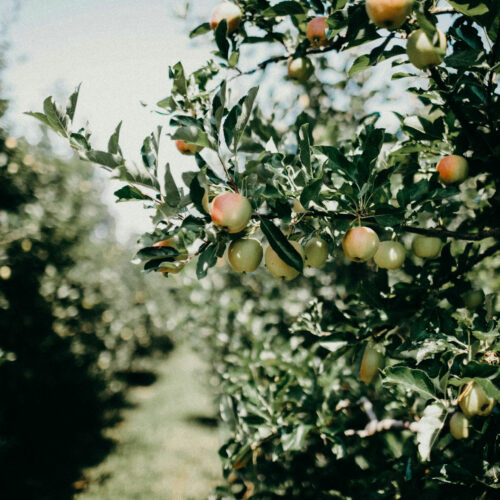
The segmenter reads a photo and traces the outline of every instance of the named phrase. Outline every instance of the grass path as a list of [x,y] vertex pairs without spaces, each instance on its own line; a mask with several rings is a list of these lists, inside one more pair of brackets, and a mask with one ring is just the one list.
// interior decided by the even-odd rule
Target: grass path
[[201,425],[195,421],[196,417],[210,417],[216,414],[205,383],[206,375],[202,362],[184,345],[175,350],[158,368],[158,380],[149,387],[131,389],[129,398],[135,407],[125,410],[122,423],[110,431],[110,437],[118,442],[116,448],[102,463],[86,472],[85,476],[89,483],[85,491],[75,497],[79,500],[144,500],[195,500],[206,499],[210,490],[214,487],[221,476],[220,463],[217,454],[219,439],[217,428]]

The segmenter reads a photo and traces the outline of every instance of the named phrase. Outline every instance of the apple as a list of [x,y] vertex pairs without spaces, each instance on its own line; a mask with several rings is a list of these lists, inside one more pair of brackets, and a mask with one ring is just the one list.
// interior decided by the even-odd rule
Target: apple
[[366,10],[369,18],[376,26],[391,29],[399,28],[403,24],[410,13],[414,4],[414,0],[366,0]]
[[301,200],[295,199],[294,198],[293,205],[293,211],[296,213],[306,213],[307,211],[303,206],[300,201]]
[[318,237],[312,237],[307,243],[304,248],[304,256],[305,264],[310,267],[321,267],[326,261],[328,257],[328,245],[322,238]]
[[309,21],[307,28],[307,37],[312,46],[317,47],[326,45],[327,41],[327,32],[328,26],[325,17],[316,17]]
[[174,237],[164,240],[159,241],[153,244],[152,247],[171,247],[179,251],[179,253],[174,259],[174,261],[165,261],[160,264],[161,268],[156,271],[162,273],[177,274],[183,269],[185,265],[185,261],[188,257],[188,253],[184,250],[179,250],[183,246],[180,240],[176,235]]
[[442,245],[442,242],[440,238],[421,235],[417,235],[413,240],[412,245],[413,252],[419,257],[424,258],[433,258],[437,257],[440,253]]
[[457,155],[450,155],[441,159],[438,163],[436,168],[439,174],[439,178],[443,183],[450,184],[462,181],[466,179],[468,172],[468,162],[464,157]]
[[250,238],[244,238],[231,242],[228,251],[228,258],[229,262],[235,271],[240,272],[252,272],[256,270],[262,259],[263,255],[263,251],[261,243],[258,240]]
[[450,432],[455,439],[467,439],[469,436],[469,420],[464,414],[460,412],[455,412],[452,416],[449,423]]
[[342,241],[343,250],[346,256],[351,260],[357,262],[363,262],[368,260],[374,256],[378,249],[379,245],[379,239],[375,231],[367,227],[361,226],[356,226],[358,227],[351,228],[345,235]]
[[[270,274],[277,278],[289,281],[295,278],[300,274],[299,271],[285,263],[272,248],[271,246],[268,246],[265,252],[265,264]],[[295,241],[290,241],[290,243],[304,260],[304,253],[300,244]]]
[[403,265],[406,255],[406,251],[404,247],[401,243],[394,241],[384,241],[379,244],[378,249],[374,256],[374,260],[378,267],[393,270],[399,268]]
[[469,310],[473,310],[480,306],[483,303],[485,296],[484,292],[481,290],[470,290],[463,295],[464,304]]
[[252,214],[252,208],[249,200],[245,197],[238,193],[224,193],[215,197],[212,203],[211,214],[212,220],[216,226],[230,233],[237,233],[243,230],[249,222]]
[[361,364],[360,373],[360,381],[367,384],[371,383],[378,373],[378,370],[383,367],[384,363],[384,358],[382,354],[375,349],[371,345],[367,345],[364,352]]
[[307,57],[299,57],[294,59],[290,59],[288,66],[288,77],[302,83],[308,80],[314,71],[314,67],[312,61]]
[[411,63],[419,69],[423,69],[439,65],[443,61],[447,43],[446,36],[441,30],[437,29],[437,49],[434,45],[433,41],[430,40],[422,29],[417,29],[411,33],[407,41],[407,54]]
[[176,140],[175,142],[176,146],[180,153],[181,153],[185,155],[193,155],[197,153],[203,149],[203,148],[204,147],[193,144],[186,143],[185,141],[181,140]]
[[459,405],[465,416],[470,417],[477,415],[482,416],[486,416],[490,414],[496,402],[495,399],[488,397],[481,386],[476,383],[473,383],[467,387],[460,400]]
[[239,29],[241,23],[242,17],[242,13],[239,7],[233,3],[225,1],[219,4],[213,9],[210,20],[210,26],[212,30],[215,30],[220,22],[225,19],[227,23],[227,33],[229,34],[233,33]]

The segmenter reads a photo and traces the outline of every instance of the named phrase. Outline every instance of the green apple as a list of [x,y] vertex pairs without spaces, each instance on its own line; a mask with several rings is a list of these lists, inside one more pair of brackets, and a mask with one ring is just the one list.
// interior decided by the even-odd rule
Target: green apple
[[470,417],[477,415],[482,416],[486,416],[490,414],[494,407],[496,402],[495,399],[488,397],[482,387],[478,384],[474,382],[474,383],[467,387],[460,400],[459,405],[465,416]]
[[314,71],[314,67],[312,61],[307,57],[299,57],[294,59],[290,59],[288,66],[288,77],[302,83],[308,80]]
[[[268,246],[265,252],[265,266],[272,276],[288,281],[294,279],[300,274],[299,271],[285,263],[272,248],[271,246]],[[295,241],[290,241],[291,244],[304,260],[304,253],[301,245]]]
[[404,247],[401,243],[394,241],[384,241],[379,244],[377,252],[374,256],[374,260],[378,267],[393,270],[399,268],[403,265],[406,255],[406,251]]
[[440,253],[442,245],[442,242],[440,238],[421,235],[417,235],[413,240],[412,245],[413,252],[419,257],[424,258],[433,258],[437,257]]
[[231,242],[228,251],[228,258],[229,262],[235,271],[240,272],[252,272],[256,270],[262,259],[263,255],[263,251],[261,243],[258,240],[250,238],[244,238]]
[[469,420],[464,414],[460,412],[455,412],[452,416],[449,423],[450,432],[455,439],[467,439],[469,436]]
[[360,373],[360,381],[361,381],[367,384],[371,383],[378,373],[379,369],[383,367],[384,363],[384,359],[383,355],[379,352],[371,345],[367,345],[364,352],[361,364]]
[[321,267],[326,261],[328,257],[328,246],[326,242],[321,238],[317,237],[312,237],[307,243],[304,248],[305,264],[310,267]]
[[447,45],[446,36],[441,30],[437,29],[436,43],[436,47],[423,30],[417,29],[411,33],[407,41],[407,54],[411,63],[419,69],[424,69],[439,65],[443,60]]
[[468,309],[473,310],[480,306],[484,301],[485,295],[482,290],[470,290],[463,295],[465,305]]

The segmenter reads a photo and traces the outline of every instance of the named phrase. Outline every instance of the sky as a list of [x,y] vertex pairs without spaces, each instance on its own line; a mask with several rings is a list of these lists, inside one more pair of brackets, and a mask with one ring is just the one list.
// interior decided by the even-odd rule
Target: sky
[[[153,104],[169,94],[168,67],[181,59],[187,72],[195,71],[210,55],[211,45],[193,42],[188,38],[189,31],[209,17],[214,1],[191,0],[196,6],[196,15],[190,13],[189,22],[175,15],[182,12],[186,2],[180,0],[19,0],[20,8],[5,37],[10,45],[7,55],[7,66],[3,78],[10,103],[7,122],[15,135],[23,135],[33,142],[38,139],[38,123],[22,112],[42,110],[43,99],[49,95],[67,96],[80,81],[82,85],[75,121],[82,124],[89,121],[96,147],[103,147],[119,121],[123,120],[121,143],[126,158],[137,159],[143,139],[159,124],[167,125],[166,119],[145,109],[139,102]],[[114,203],[113,193],[120,185],[116,180],[109,184],[104,196],[117,220],[117,236],[125,240],[131,233],[140,234],[150,225],[141,203]],[[195,160],[181,156],[167,138],[163,137],[163,154],[170,163],[174,171],[183,168],[182,162]],[[0,0],[0,20],[10,18],[15,11],[16,0]],[[69,154],[70,150],[64,140],[53,135],[55,146],[60,154]]]

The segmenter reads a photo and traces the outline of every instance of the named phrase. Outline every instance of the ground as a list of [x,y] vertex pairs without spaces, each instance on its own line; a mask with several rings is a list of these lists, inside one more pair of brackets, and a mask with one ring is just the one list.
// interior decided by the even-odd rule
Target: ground
[[216,413],[206,379],[206,368],[199,358],[186,347],[180,346],[158,367],[158,380],[149,387],[135,388],[130,391],[130,401],[134,406],[124,411],[122,423],[110,431],[110,435],[117,443],[116,448],[101,464],[85,472],[86,487],[84,491],[75,497],[79,500],[131,500],[135,499],[162,500],[205,499],[221,477],[221,469],[217,451],[220,443],[219,434],[211,419]]

